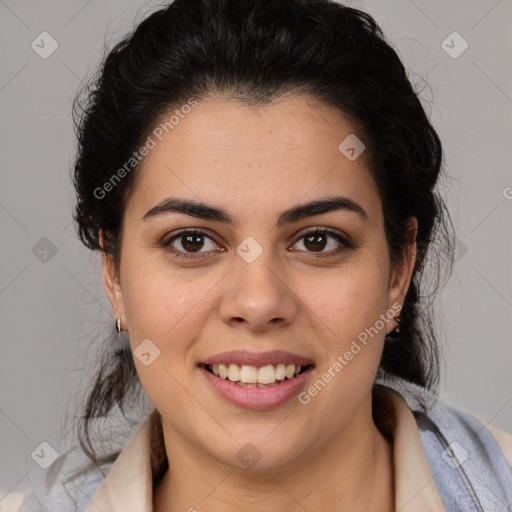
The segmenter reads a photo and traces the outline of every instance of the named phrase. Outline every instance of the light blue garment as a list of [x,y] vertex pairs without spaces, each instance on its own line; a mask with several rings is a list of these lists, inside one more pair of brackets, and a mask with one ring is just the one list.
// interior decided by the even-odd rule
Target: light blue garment
[[389,381],[378,380],[377,382],[397,390],[407,402],[415,417],[424,450],[430,469],[447,512],[512,512],[512,470],[494,437],[476,418],[441,399],[437,394],[400,379],[393,379]]
[[452,512],[512,512],[512,473],[496,441],[482,424],[472,417],[450,405],[446,404],[437,411],[430,411],[428,415],[421,413],[415,413],[421,439],[431,471],[447,511]]
[[78,446],[61,455],[46,471],[31,464],[29,475],[30,494],[25,499],[19,512],[84,512],[94,494],[103,481],[113,463],[99,467],[94,466]]
[[[512,473],[497,443],[488,431],[472,416],[448,404],[437,397],[434,404],[423,410],[416,398],[426,391],[409,384],[391,385],[388,381],[386,385],[395,389],[402,395],[414,412],[420,436],[430,468],[447,512],[512,512]],[[33,469],[30,474],[31,492],[19,512],[84,512],[90,500],[104,479],[112,464],[106,465],[100,469],[89,464],[89,460],[79,448],[75,448],[57,459],[48,470],[37,471]],[[87,467],[80,475],[73,477],[74,472]]]

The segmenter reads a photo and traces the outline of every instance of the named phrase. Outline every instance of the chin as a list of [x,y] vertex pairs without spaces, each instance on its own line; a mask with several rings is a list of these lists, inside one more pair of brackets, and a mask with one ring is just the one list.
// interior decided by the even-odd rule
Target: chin
[[[232,468],[253,473],[267,473],[271,471],[279,471],[296,466],[296,459],[299,454],[297,447],[302,442],[298,437],[295,443],[291,437],[282,433],[278,436],[273,437],[260,429],[259,435],[251,436],[247,434],[230,440],[230,445],[220,449],[218,444],[214,446],[208,446],[211,442],[211,436],[206,444],[205,448],[214,459]],[[282,443],[285,438],[287,443]]]

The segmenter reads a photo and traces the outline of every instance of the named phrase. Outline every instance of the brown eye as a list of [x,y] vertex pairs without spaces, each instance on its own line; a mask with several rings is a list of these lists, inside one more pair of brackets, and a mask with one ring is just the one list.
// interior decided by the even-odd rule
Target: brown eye
[[[215,251],[218,246],[208,234],[200,230],[187,230],[181,232],[162,242],[162,246],[170,253],[178,257],[187,258],[201,258],[209,255],[208,253]],[[207,250],[202,252],[202,249],[206,246]],[[210,242],[210,248],[208,248],[208,242]]]
[[304,237],[304,244],[307,249],[314,251],[322,251],[327,244],[328,239],[325,233],[316,233],[308,235]]
[[[325,229],[317,228],[304,234],[297,243],[301,240],[306,252],[319,253],[319,256],[331,256],[354,247],[346,238],[335,232]],[[330,242],[330,240],[334,240],[334,242]],[[323,250],[327,247],[327,251]]]
[[203,235],[191,234],[193,235],[183,235],[179,238],[181,238],[181,244],[183,248],[187,251],[196,252],[202,248],[204,244]]

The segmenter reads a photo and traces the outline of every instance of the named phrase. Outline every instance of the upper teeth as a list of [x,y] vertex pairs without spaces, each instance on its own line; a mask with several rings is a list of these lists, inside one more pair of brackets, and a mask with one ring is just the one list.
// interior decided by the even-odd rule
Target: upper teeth
[[300,372],[302,367],[300,365],[288,364],[269,365],[258,367],[246,365],[228,364],[211,364],[212,372],[216,375],[234,382],[240,381],[243,383],[252,383],[269,384],[273,383],[277,380],[283,380],[286,378],[292,378]]

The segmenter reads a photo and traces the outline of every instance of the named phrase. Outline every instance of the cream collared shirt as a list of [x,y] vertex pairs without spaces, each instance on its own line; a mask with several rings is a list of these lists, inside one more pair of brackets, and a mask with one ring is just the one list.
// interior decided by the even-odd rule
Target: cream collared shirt
[[[386,387],[386,402],[385,406],[386,420],[393,442],[393,450],[396,508],[399,512],[446,512],[427,461],[414,416],[406,401],[397,391]],[[154,411],[141,424],[125,446],[105,479],[97,490],[85,512],[153,512],[153,473],[150,452],[150,448],[156,420]]]

